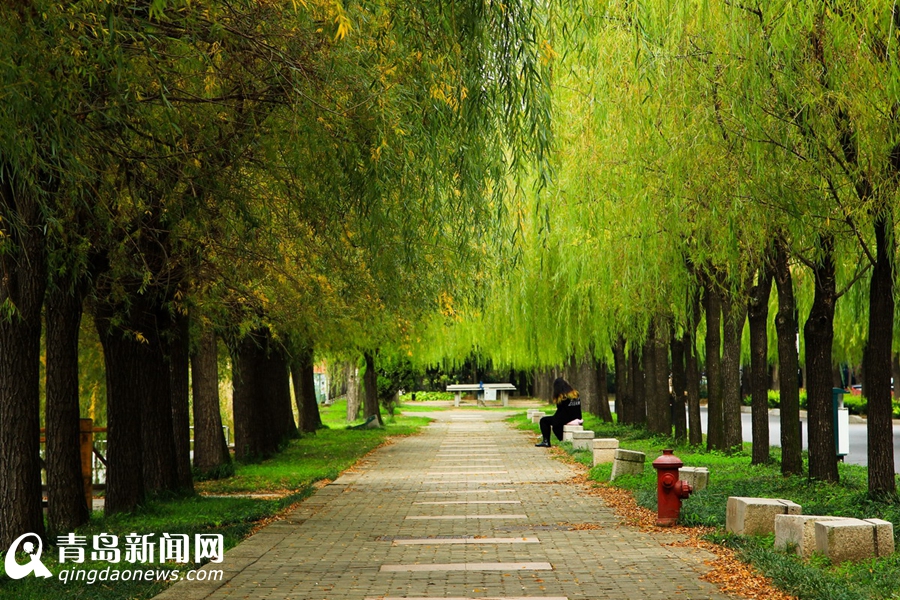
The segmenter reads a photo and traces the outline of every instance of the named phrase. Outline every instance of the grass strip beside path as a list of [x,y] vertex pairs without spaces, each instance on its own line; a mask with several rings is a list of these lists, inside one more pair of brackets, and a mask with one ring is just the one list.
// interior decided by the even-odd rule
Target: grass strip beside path
[[[86,562],[79,564],[59,564],[57,547],[45,547],[41,559],[55,577],[42,580],[31,575],[14,582],[4,572],[0,577],[0,599],[21,600],[72,599],[110,600],[151,598],[169,585],[170,581],[155,581],[157,575],[179,569],[181,578],[198,564],[158,563],[158,552],[155,564],[129,563],[122,560],[117,564],[90,560],[94,535],[105,533],[119,536],[118,547],[124,550],[124,536],[128,534],[188,534],[192,545],[195,533],[223,534],[225,550],[232,548],[256,529],[312,493],[317,482],[333,479],[391,436],[413,434],[430,421],[425,417],[398,416],[383,429],[350,430],[345,428],[345,404],[336,404],[323,410],[323,420],[332,427],[290,442],[281,453],[263,462],[237,465],[235,476],[226,479],[200,482],[195,485],[200,495],[178,498],[159,498],[148,502],[134,513],[106,517],[95,511],[91,522],[73,533],[87,537]],[[104,581],[71,581],[64,583],[59,579],[60,571],[71,571],[73,565],[79,570],[109,570]],[[154,572],[150,581],[120,581],[110,581],[112,570]],[[26,558],[20,555],[19,564],[27,563]],[[252,495],[273,495],[258,499]]]
[[[604,423],[595,417],[587,416],[583,428],[595,431],[596,438],[618,438],[621,448],[644,452],[648,460],[641,476],[624,476],[608,485],[629,491],[640,507],[657,512],[656,473],[650,464],[667,448],[674,448],[675,454],[687,466],[707,466],[710,472],[709,487],[693,495],[683,503],[680,523],[687,526],[713,528],[703,538],[734,551],[735,555],[772,580],[779,589],[804,600],[851,600],[900,598],[900,553],[878,559],[835,565],[820,555],[808,560],[774,550],[774,537],[735,536],[724,532],[727,498],[733,496],[783,498],[801,504],[804,514],[810,514],[883,519],[894,523],[895,543],[900,532],[900,503],[873,500],[867,496],[867,468],[839,463],[840,484],[809,481],[805,476],[783,477],[780,472],[777,447],[772,449],[772,461],[769,465],[750,466],[750,444],[745,444],[742,452],[732,455],[685,445],[674,445],[672,439],[652,435],[643,429]],[[609,482],[612,464],[592,466],[592,451],[574,450],[570,444],[561,444],[574,460],[588,467],[588,477],[595,482]],[[538,426],[519,416],[511,419],[521,429],[538,432]]]

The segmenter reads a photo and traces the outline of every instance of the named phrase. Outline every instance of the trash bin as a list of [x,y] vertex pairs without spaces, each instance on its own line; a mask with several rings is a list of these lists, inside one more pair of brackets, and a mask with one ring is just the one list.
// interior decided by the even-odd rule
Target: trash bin
[[849,452],[849,410],[843,406],[843,395],[847,393],[843,388],[832,388],[833,411],[835,423],[834,431],[836,452],[839,459],[842,460]]

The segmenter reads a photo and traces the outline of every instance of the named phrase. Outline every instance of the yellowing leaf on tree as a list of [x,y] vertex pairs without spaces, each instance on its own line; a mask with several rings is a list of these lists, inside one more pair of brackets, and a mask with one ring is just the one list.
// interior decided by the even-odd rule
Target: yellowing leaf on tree
[[557,54],[550,44],[548,40],[544,40],[541,45],[540,54],[540,59],[542,64],[546,65],[553,61],[558,55]]

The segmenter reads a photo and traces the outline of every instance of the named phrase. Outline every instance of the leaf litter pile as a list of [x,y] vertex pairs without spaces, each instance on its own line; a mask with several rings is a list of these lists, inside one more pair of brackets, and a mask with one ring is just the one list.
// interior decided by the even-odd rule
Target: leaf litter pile
[[[645,532],[661,534],[682,534],[686,539],[665,544],[674,547],[682,547],[702,549],[714,554],[716,558],[705,561],[711,570],[700,578],[716,585],[725,593],[754,600],[794,600],[794,597],[774,587],[770,579],[761,575],[750,566],[736,558],[734,551],[701,538],[714,530],[710,527],[657,527],[656,522],[656,513],[638,505],[630,491],[587,479],[587,469],[583,464],[568,460],[580,469],[580,473],[569,480],[573,484],[580,485],[587,494],[601,497],[628,526],[636,527]],[[568,454],[559,449],[560,458],[569,458]]]

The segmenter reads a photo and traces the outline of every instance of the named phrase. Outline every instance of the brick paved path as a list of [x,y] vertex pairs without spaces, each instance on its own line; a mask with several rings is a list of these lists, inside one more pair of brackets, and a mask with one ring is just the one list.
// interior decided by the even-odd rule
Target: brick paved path
[[[469,598],[562,600],[567,599],[727,599],[711,585],[699,580],[708,554],[699,550],[661,546],[672,537],[652,536],[618,524],[618,520],[600,498],[580,494],[577,487],[563,482],[575,474],[573,467],[550,457],[545,449],[533,447],[533,436],[510,428],[498,412],[458,410],[432,414],[437,419],[422,435],[400,439],[370,455],[363,463],[311,497],[285,519],[268,526],[227,553],[223,564],[206,566],[225,569],[225,583],[180,582],[159,596],[158,600],[241,599],[363,600],[376,599],[465,599]],[[591,530],[572,529],[571,524],[594,524]]]

